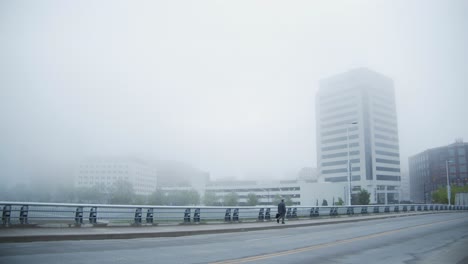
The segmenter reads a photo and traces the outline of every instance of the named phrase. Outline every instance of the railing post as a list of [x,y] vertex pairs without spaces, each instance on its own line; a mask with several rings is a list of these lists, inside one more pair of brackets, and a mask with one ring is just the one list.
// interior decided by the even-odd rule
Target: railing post
[[193,220],[194,223],[199,223],[200,221],[200,208],[196,208],[194,213]]
[[184,216],[184,223],[190,223],[191,221],[191,210],[192,209],[189,208],[185,209]]
[[153,208],[149,208],[147,211],[146,218],[146,223],[151,224],[153,224],[154,220],[154,213]]
[[235,208],[233,212],[232,221],[234,221],[238,222],[239,220],[239,209],[237,208]]
[[319,215],[319,208],[317,207],[314,208],[313,206],[310,211],[310,217],[318,217]]
[[9,226],[10,222],[11,212],[11,205],[4,205],[2,215],[2,224],[5,226]]
[[297,219],[298,218],[297,213],[297,208],[296,207],[292,209],[292,216],[290,216],[294,219]]
[[264,208],[260,208],[259,210],[258,219],[256,220],[260,221],[263,221],[264,219]]
[[266,208],[265,215],[265,220],[270,221],[271,219],[271,208]]
[[225,212],[225,214],[224,221],[227,222],[231,222],[231,209],[229,208],[227,208]]
[[83,207],[77,207],[75,211],[75,226],[81,226],[83,223]]
[[287,208],[286,218],[288,219],[292,218],[291,209],[292,208]]
[[20,214],[19,221],[20,219],[20,224],[28,224],[28,212],[29,206],[27,205],[23,205],[20,210]]
[[97,207],[91,207],[89,215],[89,220],[90,224],[97,224]]
[[361,206],[361,214],[368,214],[368,207],[367,206],[363,206],[362,208]]
[[142,221],[142,208],[136,208],[135,212],[134,221],[134,225],[141,225]]

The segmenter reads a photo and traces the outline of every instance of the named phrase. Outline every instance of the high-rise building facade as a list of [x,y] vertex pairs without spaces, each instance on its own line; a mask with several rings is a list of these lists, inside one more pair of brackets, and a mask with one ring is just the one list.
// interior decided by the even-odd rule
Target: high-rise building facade
[[[371,193],[370,202],[374,204],[382,204],[398,202],[399,198],[401,176],[397,119],[393,81],[387,77],[373,71],[363,68],[359,68],[320,81],[320,88],[316,98],[316,108],[318,169],[321,181],[344,183],[348,182],[348,175],[351,174],[351,187],[353,196],[363,189]],[[350,169],[348,174],[348,160]]]
[[468,185],[468,174],[467,170],[468,162],[468,143],[460,141],[458,141],[451,145],[429,149],[413,156],[409,157],[410,189],[410,196],[412,201],[418,203],[432,202],[432,193],[439,188],[446,188],[447,184],[447,175],[451,185],[462,186]]

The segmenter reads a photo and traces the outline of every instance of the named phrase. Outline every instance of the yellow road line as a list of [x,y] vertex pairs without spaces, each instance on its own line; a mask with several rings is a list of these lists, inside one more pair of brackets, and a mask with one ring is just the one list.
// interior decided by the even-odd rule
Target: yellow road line
[[312,246],[306,247],[274,253],[236,259],[211,263],[214,264],[230,264],[251,262],[271,258],[278,257],[295,254],[327,247],[343,244],[364,240],[378,237],[400,232],[404,230],[430,226],[432,225],[454,221],[458,220],[465,217],[462,217],[454,219],[441,221],[426,224],[422,224],[414,226],[401,228],[369,235],[353,238],[341,240],[336,241]]

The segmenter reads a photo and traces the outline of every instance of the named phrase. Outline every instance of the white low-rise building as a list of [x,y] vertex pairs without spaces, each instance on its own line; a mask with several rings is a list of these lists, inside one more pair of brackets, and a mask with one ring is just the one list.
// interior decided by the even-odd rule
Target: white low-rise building
[[118,181],[123,181],[131,183],[135,194],[142,195],[149,195],[156,190],[157,178],[156,168],[141,160],[133,158],[95,158],[85,160],[79,165],[75,174],[75,187],[91,187],[98,186],[104,189],[112,188],[112,185]]
[[[332,205],[334,202],[338,202],[340,197],[345,202],[345,188],[346,184],[321,182],[306,180],[258,181],[249,181],[234,180],[230,181],[211,181],[205,186],[205,191],[214,193],[219,199],[218,204],[223,204],[223,198],[232,193],[236,193],[238,197],[238,205],[247,205],[248,195],[252,193],[256,195],[258,200],[258,205],[276,205],[276,199],[279,197],[286,199],[290,198],[294,205],[312,206],[321,205],[325,199],[328,205]],[[163,187],[162,190],[167,192],[179,190],[188,190],[193,188],[185,187]],[[203,196],[204,192],[199,194]]]

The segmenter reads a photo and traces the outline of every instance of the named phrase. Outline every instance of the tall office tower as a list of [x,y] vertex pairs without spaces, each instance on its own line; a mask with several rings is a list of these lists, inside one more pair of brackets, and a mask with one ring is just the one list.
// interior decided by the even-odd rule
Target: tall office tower
[[[393,81],[387,77],[365,68],[359,68],[320,81],[320,88],[316,98],[317,145],[318,167],[321,181],[340,183],[346,186],[344,192],[348,193],[349,185],[351,186],[353,197],[363,188],[370,193],[370,203],[375,204],[395,203],[399,200],[400,182],[401,178],[397,121]],[[351,184],[347,180],[351,174]],[[346,194],[345,201],[349,200]],[[348,163],[350,169],[348,174]]]

